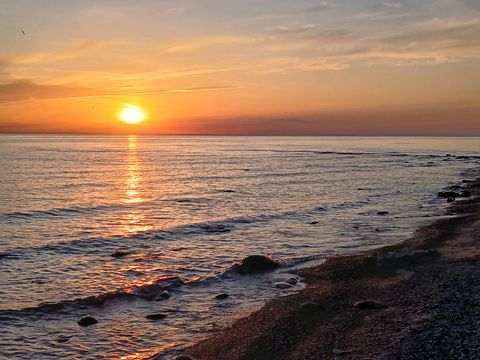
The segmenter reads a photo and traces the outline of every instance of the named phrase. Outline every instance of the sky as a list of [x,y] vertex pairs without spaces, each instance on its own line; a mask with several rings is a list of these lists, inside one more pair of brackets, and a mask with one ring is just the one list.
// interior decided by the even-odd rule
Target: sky
[[[86,0],[0,0],[0,132],[202,134],[275,135],[413,135],[480,136],[480,0],[340,0],[324,1],[302,0]],[[126,103],[139,107],[148,115],[144,122],[133,126],[120,121],[117,115]]]

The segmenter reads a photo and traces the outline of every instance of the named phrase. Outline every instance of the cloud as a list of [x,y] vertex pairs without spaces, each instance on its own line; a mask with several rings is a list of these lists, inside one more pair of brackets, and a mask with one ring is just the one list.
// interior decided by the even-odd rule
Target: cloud
[[11,56],[5,59],[9,65],[28,65],[53,62],[70,58],[86,53],[102,49],[123,45],[126,43],[122,41],[110,41],[88,40],[84,40],[58,50],[49,52],[38,52],[26,54],[20,54]]
[[273,59],[269,61],[259,67],[259,71],[265,73],[270,73],[290,71],[294,70],[297,71],[315,71],[342,70],[349,67],[349,65],[345,63],[336,62],[329,60],[325,58],[281,58]]
[[332,3],[322,2],[321,3],[314,5],[302,8],[301,11],[302,12],[306,13],[317,12],[323,11],[330,10],[336,7],[336,5]]
[[403,4],[399,2],[384,2],[382,5],[389,8],[399,8],[403,7]]
[[184,7],[172,7],[174,8],[170,8],[165,11],[167,14],[171,14],[180,13],[186,11],[186,8]]
[[274,32],[281,34],[296,34],[301,33],[308,32],[316,27],[316,25],[314,24],[302,24],[304,25],[290,26],[278,26],[274,28],[273,29]]
[[182,52],[196,50],[207,47],[223,45],[230,45],[251,43],[255,41],[255,40],[249,37],[241,36],[213,36],[209,37],[193,38],[187,40],[177,41],[170,44],[164,51],[172,53],[177,52]]
[[8,83],[0,84],[0,103],[36,99],[72,98],[99,97],[130,96],[156,94],[186,93],[227,90],[237,89],[239,87],[233,86],[207,86],[186,88],[158,89],[96,89],[64,85],[53,85],[39,84],[27,79],[13,81]]

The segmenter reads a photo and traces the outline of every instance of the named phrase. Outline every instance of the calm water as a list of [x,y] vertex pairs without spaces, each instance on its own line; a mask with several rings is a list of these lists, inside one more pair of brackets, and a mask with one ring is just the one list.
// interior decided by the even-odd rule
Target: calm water
[[[480,163],[480,139],[428,138],[159,137],[113,136],[65,136],[1,135],[0,143],[0,355],[10,359],[169,358],[178,348],[200,338],[257,308],[268,299],[298,290],[302,285],[286,290],[275,289],[275,284],[290,277],[293,269],[320,261],[327,256],[361,250],[403,240],[418,226],[430,222],[443,211],[444,203],[435,196],[438,190],[476,175],[474,170]],[[281,269],[273,274],[242,277],[227,271],[232,264],[251,254],[265,254],[283,262]],[[91,314],[100,321],[97,325],[81,329],[75,322],[84,314]],[[144,316],[154,312],[168,313],[166,320],[151,322]],[[159,301],[153,300],[166,286],[170,287],[171,299]],[[103,306],[93,306],[90,296],[107,299]],[[116,259],[110,255],[119,249],[129,252],[128,256]],[[220,292],[230,293],[230,299],[219,301],[213,297]],[[379,216],[376,211],[389,211],[387,216]],[[58,342],[59,337],[69,338],[68,342]]]

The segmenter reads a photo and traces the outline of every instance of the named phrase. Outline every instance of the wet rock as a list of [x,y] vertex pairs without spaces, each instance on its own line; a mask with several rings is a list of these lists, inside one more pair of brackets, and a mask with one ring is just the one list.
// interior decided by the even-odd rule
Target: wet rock
[[119,249],[113,253],[109,256],[116,258],[120,258],[123,257],[128,256],[131,252],[125,250]]
[[438,196],[442,198],[455,198],[459,196],[460,195],[456,192],[452,191],[440,191],[439,193],[438,191]]
[[386,307],[387,306],[383,304],[375,301],[369,300],[362,300],[364,301],[359,301],[355,303],[354,302],[354,307],[358,309],[364,310],[367,309],[381,309]]
[[169,299],[171,297],[170,293],[166,290],[164,291],[158,295],[156,296],[155,301],[159,301]]
[[175,360],[195,360],[191,357],[186,355],[180,355],[176,357],[175,356]]
[[265,256],[259,255],[252,255],[243,259],[240,264],[235,265],[233,268],[234,270],[243,275],[260,273],[272,271],[278,268],[279,264],[275,261]]
[[237,192],[234,190],[228,189],[219,190],[222,192],[227,193],[233,193]]
[[216,301],[217,300],[223,300],[228,298],[229,296],[230,295],[226,293],[222,293],[215,296]]
[[163,319],[167,317],[167,314],[161,313],[156,313],[152,314],[146,315],[146,319],[153,320],[159,320]]
[[469,197],[471,196],[471,192],[468,190],[465,190],[461,191],[458,195],[458,197]]
[[320,224],[319,223],[319,221],[313,221],[309,223],[312,225]]
[[378,215],[382,216],[387,215],[390,213],[387,211],[378,211],[377,214]]
[[59,343],[64,343],[69,341],[70,340],[70,336],[61,335],[59,336],[54,340]]
[[88,326],[99,323],[98,322],[98,320],[97,320],[93,317],[89,315],[86,315],[79,319],[77,323],[80,326]]
[[275,288],[280,289],[288,289],[292,287],[292,285],[288,283],[284,282],[280,282],[280,283],[275,284]]
[[451,197],[450,197],[448,198],[447,199],[447,203],[451,203],[455,201],[455,199]]
[[295,285],[298,284],[298,279],[294,277],[290,277],[292,278],[287,279],[285,282],[291,285]]

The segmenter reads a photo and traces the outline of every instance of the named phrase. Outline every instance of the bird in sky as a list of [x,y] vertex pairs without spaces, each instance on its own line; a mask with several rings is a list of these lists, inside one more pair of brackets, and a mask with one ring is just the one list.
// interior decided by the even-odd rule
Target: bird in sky
[[20,29],[23,35],[26,35],[25,31],[22,29]]

